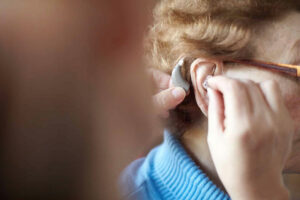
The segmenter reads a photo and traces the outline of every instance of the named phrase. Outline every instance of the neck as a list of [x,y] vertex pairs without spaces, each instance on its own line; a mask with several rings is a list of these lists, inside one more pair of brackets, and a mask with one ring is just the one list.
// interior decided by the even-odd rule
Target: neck
[[207,141],[207,120],[203,120],[200,124],[199,126],[196,126],[190,129],[184,133],[181,139],[182,143],[193,158],[195,161],[201,168],[217,186],[223,189],[225,189],[224,188],[218,176],[214,165],[211,157]]

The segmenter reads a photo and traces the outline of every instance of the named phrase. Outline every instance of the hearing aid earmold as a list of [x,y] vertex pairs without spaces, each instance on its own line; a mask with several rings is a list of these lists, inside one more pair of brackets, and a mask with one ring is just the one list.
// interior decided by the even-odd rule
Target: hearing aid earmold
[[181,69],[184,65],[184,58],[183,58],[181,59],[180,59],[174,68],[172,72],[171,78],[172,82],[172,84],[176,87],[180,87],[184,89],[186,93],[187,91],[188,93],[190,86],[189,82],[184,79],[181,72]]

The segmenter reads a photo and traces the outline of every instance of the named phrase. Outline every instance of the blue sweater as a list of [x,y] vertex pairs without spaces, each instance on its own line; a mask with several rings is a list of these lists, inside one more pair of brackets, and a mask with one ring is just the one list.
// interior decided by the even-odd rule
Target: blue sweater
[[144,200],[152,199],[157,200],[187,200],[191,199],[196,200],[226,200],[230,199],[228,195],[218,188],[195,163],[187,153],[176,137],[166,131],[164,132],[164,142],[149,153],[146,158],[139,159],[130,164],[124,171],[121,178],[121,188],[123,199],[137,200],[135,199]]

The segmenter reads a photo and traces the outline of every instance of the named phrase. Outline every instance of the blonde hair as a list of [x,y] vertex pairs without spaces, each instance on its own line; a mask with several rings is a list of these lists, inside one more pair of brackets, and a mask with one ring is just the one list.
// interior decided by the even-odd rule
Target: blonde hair
[[[295,0],[161,0],[157,4],[154,10],[154,22],[150,29],[146,42],[146,56],[148,63],[151,67],[157,68],[165,72],[170,73],[179,57],[187,57],[188,65],[197,57],[201,57],[223,59],[235,59],[250,58],[255,55],[255,49],[249,42],[255,28],[258,24],[279,18],[289,11],[295,10],[300,8],[300,4]],[[192,89],[191,93],[187,99],[171,113],[170,127],[175,128],[173,131],[181,134],[201,116],[200,110],[196,105]],[[186,77],[189,81],[188,69],[185,72]]]

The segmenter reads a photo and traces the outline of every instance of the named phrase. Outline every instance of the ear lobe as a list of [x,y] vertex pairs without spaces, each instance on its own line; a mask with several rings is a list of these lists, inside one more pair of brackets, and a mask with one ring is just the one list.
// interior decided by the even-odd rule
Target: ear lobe
[[208,104],[207,91],[203,86],[203,84],[208,76],[210,75],[212,76],[218,74],[223,71],[223,64],[217,61],[202,59],[198,58],[192,63],[190,71],[191,75],[191,80],[193,85],[194,91],[195,96],[198,107],[199,107],[205,116],[207,116],[208,110]]

